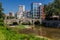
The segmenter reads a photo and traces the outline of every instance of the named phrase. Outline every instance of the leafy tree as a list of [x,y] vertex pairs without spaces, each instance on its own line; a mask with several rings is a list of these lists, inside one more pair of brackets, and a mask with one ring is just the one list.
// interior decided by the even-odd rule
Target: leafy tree
[[54,3],[55,15],[60,15],[60,0],[55,0]]
[[50,19],[50,18],[52,15],[54,11],[53,9],[53,5],[51,4],[47,5],[44,5],[45,8],[44,8],[46,16],[46,19]]
[[46,19],[50,19],[51,16],[56,15],[60,16],[60,0],[54,0],[53,2],[47,5],[44,5],[45,15],[46,13]]
[[2,7],[2,3],[0,1],[0,18],[4,18],[3,8]]
[[4,16],[2,5],[1,1],[0,4],[0,26],[4,26],[4,19],[3,21],[5,14]]

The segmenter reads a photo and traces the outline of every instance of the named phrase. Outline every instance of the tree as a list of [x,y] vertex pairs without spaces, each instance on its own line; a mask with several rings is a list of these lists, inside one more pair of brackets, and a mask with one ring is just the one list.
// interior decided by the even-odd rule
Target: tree
[[51,16],[56,15],[60,16],[60,0],[54,0],[53,2],[47,5],[44,5],[45,15],[46,13],[46,19],[50,19]]
[[4,18],[3,8],[2,7],[2,3],[0,1],[0,18]]
[[49,5],[44,5],[44,11],[45,9],[44,13],[45,12],[46,19],[50,19],[50,18],[52,15],[54,11],[53,8],[53,4],[47,4]]

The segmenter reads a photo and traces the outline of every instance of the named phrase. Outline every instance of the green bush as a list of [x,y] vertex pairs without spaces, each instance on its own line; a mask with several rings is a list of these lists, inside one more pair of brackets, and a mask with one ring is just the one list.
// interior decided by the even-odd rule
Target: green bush
[[0,26],[3,26],[4,24],[4,20],[2,19],[0,19]]

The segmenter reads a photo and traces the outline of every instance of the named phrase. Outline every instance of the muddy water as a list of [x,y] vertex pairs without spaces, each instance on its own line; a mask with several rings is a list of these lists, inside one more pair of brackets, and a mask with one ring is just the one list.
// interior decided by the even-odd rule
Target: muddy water
[[[42,36],[57,40],[57,39],[60,39],[60,29],[57,28],[47,28],[47,27],[40,27],[40,34]],[[39,32],[38,32],[39,33]],[[38,35],[39,35],[39,34]]]
[[39,26],[39,28],[38,28],[31,26],[30,27],[32,28],[28,28],[19,30],[19,32],[25,34],[29,34],[34,33],[36,35],[43,36],[49,38],[56,40],[60,39],[60,29],[56,28],[50,28]]

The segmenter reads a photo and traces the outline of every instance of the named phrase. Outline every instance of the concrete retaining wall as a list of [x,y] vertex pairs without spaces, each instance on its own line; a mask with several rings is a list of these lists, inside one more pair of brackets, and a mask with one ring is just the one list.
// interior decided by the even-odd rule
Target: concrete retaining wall
[[42,23],[44,26],[55,27],[60,27],[60,21],[58,20],[46,20],[42,21]]

